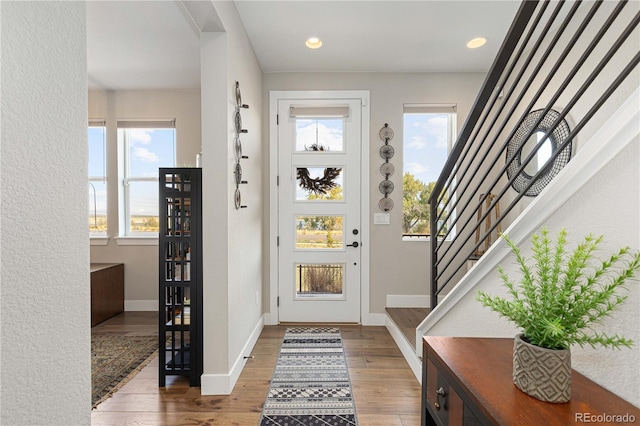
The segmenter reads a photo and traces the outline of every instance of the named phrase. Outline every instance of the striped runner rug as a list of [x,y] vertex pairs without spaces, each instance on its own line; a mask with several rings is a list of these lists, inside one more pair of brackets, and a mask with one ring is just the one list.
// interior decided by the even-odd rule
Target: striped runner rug
[[286,330],[267,398],[264,405],[260,426],[273,425],[286,426],[303,425],[338,425],[342,426],[357,425],[356,415],[346,361],[344,354],[340,330],[334,327],[294,327]]

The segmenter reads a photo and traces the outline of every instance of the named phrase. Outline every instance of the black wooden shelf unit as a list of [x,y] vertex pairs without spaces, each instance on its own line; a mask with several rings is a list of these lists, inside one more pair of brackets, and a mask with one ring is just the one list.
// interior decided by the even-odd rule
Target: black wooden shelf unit
[[176,375],[189,376],[190,386],[200,386],[200,378],[202,374],[202,174],[200,168],[159,168],[159,212],[160,216],[159,239],[159,387],[166,387],[166,376]]

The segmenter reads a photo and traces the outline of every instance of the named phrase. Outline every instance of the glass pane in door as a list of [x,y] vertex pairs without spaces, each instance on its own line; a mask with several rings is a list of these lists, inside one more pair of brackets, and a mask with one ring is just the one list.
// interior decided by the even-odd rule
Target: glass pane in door
[[327,216],[296,216],[296,249],[343,249],[343,216],[335,215]]
[[343,167],[329,167],[325,168],[319,167],[298,167],[296,170],[296,201],[339,200],[343,200]]
[[343,279],[344,277],[344,264],[295,264],[296,282],[296,298],[307,298],[312,297],[314,298],[325,297],[334,299],[338,297],[343,297],[344,293]]
[[329,152],[344,152],[344,118],[334,117],[332,118],[296,118],[295,149],[296,152],[316,152],[320,151]]

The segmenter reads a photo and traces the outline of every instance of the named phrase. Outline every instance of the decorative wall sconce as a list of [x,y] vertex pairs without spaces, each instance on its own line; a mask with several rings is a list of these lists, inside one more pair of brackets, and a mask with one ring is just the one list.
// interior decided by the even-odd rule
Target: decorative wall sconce
[[395,168],[389,161],[394,155],[394,148],[389,143],[395,134],[386,122],[379,132],[379,135],[384,144],[379,151],[380,157],[386,161],[380,166],[380,172],[385,179],[380,183],[379,188],[380,192],[385,195],[379,202],[379,208],[383,211],[387,212],[393,209],[394,204],[389,195],[394,189],[394,184],[388,178],[393,175]]
[[248,105],[242,103],[241,92],[239,86],[239,82],[236,81],[235,93],[236,101],[236,105],[234,117],[235,136],[233,142],[233,146],[236,159],[236,164],[234,170],[234,175],[236,187],[234,197],[235,206],[236,210],[247,207],[246,205],[242,205],[241,196],[240,185],[249,183],[245,180],[242,180],[242,168],[240,162],[241,159],[248,159],[248,156],[244,155],[243,156],[242,143],[239,135],[248,133],[248,130],[242,128],[242,124],[241,109],[249,109]]

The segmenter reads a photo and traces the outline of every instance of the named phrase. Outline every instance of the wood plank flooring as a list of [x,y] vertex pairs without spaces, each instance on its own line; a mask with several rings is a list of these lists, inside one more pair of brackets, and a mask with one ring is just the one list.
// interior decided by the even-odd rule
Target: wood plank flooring
[[[180,377],[168,377],[166,388],[158,388],[158,370],[157,357],[132,380],[92,412],[92,425],[258,425],[286,326],[266,326],[263,331],[252,353],[255,358],[248,360],[231,396],[212,396],[200,395],[200,388],[189,388],[187,379]],[[359,426],[420,426],[420,386],[386,328],[382,327],[340,326],[352,385]],[[152,312],[126,312],[93,328],[92,334],[157,334],[157,314]]]
[[430,308],[385,308],[389,316],[398,327],[404,336],[414,349],[415,351],[416,340],[415,335],[417,326],[426,318],[430,311]]

